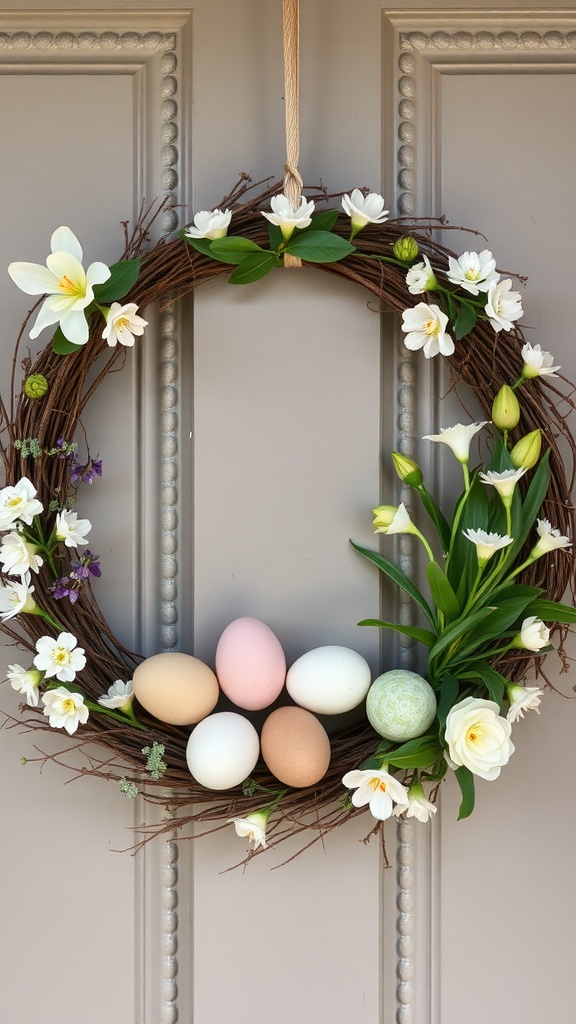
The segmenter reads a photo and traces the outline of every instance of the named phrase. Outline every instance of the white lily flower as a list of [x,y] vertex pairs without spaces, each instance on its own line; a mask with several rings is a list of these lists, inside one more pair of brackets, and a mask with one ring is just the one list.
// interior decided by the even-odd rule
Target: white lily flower
[[50,726],[54,728],[64,728],[70,736],[77,730],[79,724],[85,724],[89,716],[89,711],[84,702],[84,698],[80,693],[70,691],[64,687],[57,687],[46,692],[42,696],[44,706],[44,715],[48,716]]
[[420,303],[414,307],[403,312],[403,318],[402,331],[406,332],[405,345],[410,350],[423,349],[426,358],[431,358],[438,354],[446,356],[452,355],[455,347],[452,339],[445,331],[448,321],[448,316],[435,304]]
[[22,477],[15,485],[7,486],[0,490],[0,531],[11,529],[17,521],[21,521],[28,525],[32,524],[34,516],[41,514],[43,510],[43,505],[36,497],[37,492],[31,481],[26,477]]
[[381,506],[373,510],[375,533],[393,534],[412,533],[415,531],[415,527],[404,504],[402,502],[398,507],[394,506]]
[[520,292],[512,291],[512,282],[509,278],[491,286],[488,292],[485,310],[492,326],[497,333],[502,330],[509,331],[513,328],[513,322],[523,316]]
[[435,435],[426,435],[422,438],[436,442],[443,443],[450,447],[458,461],[463,464],[468,462],[470,445],[473,437],[486,425],[488,421],[483,421],[465,425],[459,423],[447,428],[440,428],[440,433]]
[[477,546],[477,555],[479,563],[485,563],[498,551],[511,544],[514,539],[506,535],[500,535],[496,533],[487,532],[481,529],[474,529],[470,528],[466,531],[462,531],[464,536]]
[[55,231],[51,238],[51,255],[47,256],[46,267],[37,264],[20,262],[10,263],[8,273],[19,288],[27,294],[48,296],[42,305],[30,334],[30,338],[36,338],[44,328],[59,323],[64,336],[73,344],[84,345],[88,339],[88,324],[84,311],[94,299],[93,286],[105,282],[111,275],[110,269],[102,262],[93,262],[85,272],[82,263],[83,253],[78,239],[68,227],[62,226]]
[[289,239],[296,228],[301,229],[308,227],[311,222],[311,218],[315,208],[315,203],[302,197],[299,207],[296,209],[288,198],[283,193],[272,197],[270,203],[272,212],[261,211],[263,216],[272,224],[279,227],[285,241]]
[[344,194],[342,198],[342,206],[345,212],[351,219],[352,235],[354,235],[369,223],[378,224],[386,222],[389,211],[384,209],[385,200],[380,194],[372,193],[365,195],[356,187],[350,195]]
[[104,707],[110,709],[118,710],[129,713],[131,709],[134,697],[133,684],[133,680],[125,681],[118,679],[108,689],[107,694],[98,698],[98,703]]
[[537,687],[525,687],[515,684],[508,684],[506,688],[510,703],[510,707],[507,716],[507,720],[513,724],[523,718],[525,711],[534,710],[540,715],[539,707],[544,690]]
[[71,634],[67,632],[61,632],[56,639],[49,636],[43,636],[36,643],[37,654],[34,658],[34,666],[41,671],[45,672],[46,678],[55,677],[62,682],[72,682],[78,672],[86,666],[86,659],[84,649],[77,647],[77,639]]
[[256,850],[260,847],[267,848],[266,833],[266,829],[267,821],[270,813],[269,809],[250,813],[244,818],[237,818],[229,819],[228,822],[234,824],[235,830],[238,836],[242,838],[247,838],[253,849]]
[[399,805],[396,806],[393,813],[396,817],[402,815],[407,818],[414,817],[419,821],[425,823],[429,821],[432,815],[437,812],[437,807],[430,801],[425,796],[422,785],[418,779],[414,779],[411,783],[408,790],[408,797],[409,805],[407,809],[401,810]]
[[409,269],[406,275],[406,282],[409,292],[415,295],[434,290],[437,288],[437,280],[428,257],[424,256],[423,261],[416,264]]
[[106,326],[101,337],[113,348],[117,342],[129,347],[134,345],[135,336],[141,336],[148,322],[137,314],[138,306],[135,302],[122,305],[118,302],[112,302],[106,317]]
[[18,664],[8,665],[7,678],[15,691],[24,695],[28,705],[34,707],[38,706],[39,700],[39,694],[38,687],[43,678],[43,673],[34,669],[26,669]]
[[90,532],[92,525],[88,519],[79,519],[74,511],[64,510],[57,514],[55,530],[58,541],[64,542],[67,547],[74,548],[87,543],[85,535]]
[[395,777],[385,770],[352,770],[343,777],[342,782],[346,787],[356,789],[351,799],[354,806],[359,807],[368,804],[371,813],[376,819],[386,820],[395,812],[395,804],[400,814],[409,808],[408,790]]
[[496,263],[490,250],[484,250],[479,253],[466,251],[457,259],[449,256],[449,269],[446,276],[452,283],[474,295],[478,295],[480,291],[487,291],[498,282],[499,276],[496,272]]
[[541,619],[534,615],[524,619],[522,623],[520,633],[516,636],[512,642],[513,646],[536,652],[549,645],[550,630]]
[[223,211],[219,209],[215,209],[212,211],[200,211],[194,215],[194,226],[187,227],[184,232],[185,236],[193,238],[214,240],[226,236],[232,215],[231,211],[227,209]]
[[12,575],[23,576],[31,571],[38,573],[40,568],[43,564],[43,558],[37,554],[39,548],[35,545],[26,541],[20,532],[13,531],[2,538],[0,549],[0,559],[4,572]]
[[555,375],[557,371],[561,369],[561,365],[553,366],[554,358],[548,351],[543,351],[539,344],[533,346],[527,342],[523,347],[521,352],[524,362],[524,366],[522,372],[522,379],[526,380],[534,378],[538,376],[550,376]]
[[537,520],[537,531],[539,539],[530,556],[532,561],[551,551],[572,546],[568,537],[561,535],[559,530],[552,527],[549,521],[546,518]]
[[5,584],[0,583],[0,619],[5,622],[19,614],[35,614],[37,607],[36,603],[32,595],[35,588],[30,585],[30,577],[27,573],[20,582],[10,581]]
[[481,481],[488,485],[494,486],[498,493],[502,499],[509,499],[513,494],[518,480],[528,471],[524,468],[515,469],[511,469],[500,472],[493,471],[481,472],[480,477]]

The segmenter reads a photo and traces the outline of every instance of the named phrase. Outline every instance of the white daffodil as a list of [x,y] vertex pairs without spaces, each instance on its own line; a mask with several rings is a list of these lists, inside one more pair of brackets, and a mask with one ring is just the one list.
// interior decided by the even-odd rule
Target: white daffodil
[[38,687],[43,678],[43,673],[34,669],[26,669],[17,664],[8,666],[7,677],[15,691],[24,695],[29,706],[37,707],[39,703],[39,694]]
[[483,421],[465,425],[459,424],[446,428],[440,428],[440,433],[435,435],[426,435],[422,438],[432,441],[445,444],[450,447],[458,461],[463,464],[468,462],[470,446],[473,437],[485,426],[488,421]]
[[141,336],[148,322],[137,314],[138,306],[135,302],[123,305],[113,301],[106,315],[106,326],[101,337],[108,342],[109,346],[114,347],[118,341],[125,346],[130,347],[134,345],[135,336]]
[[515,748],[510,739],[511,723],[500,715],[499,705],[492,701],[469,696],[452,707],[447,716],[445,735],[448,746],[447,760],[452,767],[466,766],[470,771],[488,781],[493,781],[500,775],[501,767],[507,764]]
[[503,500],[511,498],[514,492],[516,485],[519,480],[527,471],[524,467],[515,470],[511,469],[500,472],[490,471],[480,473],[480,478],[483,483],[493,486]]
[[512,646],[536,652],[549,645],[550,630],[541,619],[536,616],[529,616],[523,620],[519,634],[512,640]]
[[344,211],[351,219],[352,237],[369,223],[378,224],[383,223],[387,219],[389,211],[384,209],[385,200],[380,194],[372,193],[365,195],[356,187],[350,195],[344,194],[342,198],[342,206]]
[[285,241],[289,239],[296,228],[301,229],[308,227],[311,222],[311,218],[315,208],[315,203],[302,197],[299,207],[295,208],[289,199],[283,193],[272,197],[270,203],[272,212],[261,211],[263,216],[272,224],[279,227]]
[[125,681],[118,679],[108,689],[107,694],[98,698],[98,703],[104,707],[110,709],[119,710],[125,712],[130,713],[134,697],[133,686],[133,680]]
[[185,236],[192,238],[212,240],[226,236],[232,215],[231,211],[227,209],[223,211],[219,209],[215,209],[211,211],[200,211],[194,215],[194,226],[187,227],[184,232]]
[[5,584],[0,583],[0,619],[5,622],[19,614],[35,614],[37,607],[36,603],[32,595],[35,588],[30,585],[30,578],[28,574],[19,582],[9,581]]
[[20,532],[13,531],[3,537],[0,547],[0,560],[4,572],[13,575],[22,576],[31,571],[38,573],[43,563],[43,559],[37,553],[39,549],[36,545],[26,541]]
[[23,476],[15,485],[6,486],[0,490],[0,531],[11,529],[17,521],[21,521],[28,525],[32,524],[34,516],[41,514],[43,510],[43,505],[36,497],[37,492],[31,481]]
[[561,365],[553,366],[554,358],[548,351],[543,351],[539,344],[533,346],[527,342],[523,347],[521,352],[524,362],[522,373],[522,379],[525,380],[534,378],[538,376],[550,376],[555,375],[557,371],[561,369]]
[[430,801],[426,798],[421,784],[418,779],[414,779],[411,783],[408,790],[408,800],[409,804],[407,809],[401,810],[399,805],[396,806],[393,812],[395,816],[403,815],[407,818],[414,817],[419,821],[425,823],[430,820],[431,816],[437,812],[437,807]]
[[90,533],[92,525],[88,519],[79,519],[76,513],[68,510],[64,510],[57,514],[55,530],[57,540],[64,543],[67,547],[75,548],[86,543],[86,538],[82,535]]
[[513,542],[513,539],[507,535],[500,535],[496,533],[490,533],[480,529],[474,529],[470,528],[462,533],[466,538],[476,545],[478,561],[480,564],[484,564],[499,550],[504,548]]
[[64,728],[68,734],[72,735],[77,729],[80,724],[85,724],[89,716],[89,711],[84,702],[84,698],[80,693],[70,691],[64,687],[57,687],[46,692],[42,696],[42,700],[45,705],[44,710],[44,715],[48,716],[50,726],[54,728]]
[[509,683],[506,688],[508,697],[510,701],[510,706],[507,716],[507,720],[511,723],[515,723],[524,717],[525,711],[534,710],[540,715],[539,707],[544,690],[537,687],[524,687],[520,685]]
[[34,664],[37,669],[44,672],[47,678],[55,677],[62,682],[72,682],[78,672],[86,666],[86,659],[84,649],[77,647],[77,639],[71,634],[67,632],[61,632],[56,639],[48,636],[41,637],[36,643],[37,654],[34,658]]
[[502,330],[509,331],[513,328],[513,322],[523,315],[520,292],[512,291],[512,282],[509,278],[491,286],[487,294],[487,299],[485,310],[492,326],[497,333]]
[[426,358],[431,358],[438,354],[449,356],[454,353],[454,342],[446,332],[446,327],[448,323],[448,316],[435,304],[420,303],[414,307],[403,312],[403,318],[402,331],[406,332],[405,345],[410,350],[423,349]]
[[102,262],[93,262],[85,272],[82,265],[83,251],[77,238],[67,226],[61,226],[51,236],[51,254],[47,258],[45,267],[38,264],[19,262],[9,264],[8,272],[18,287],[27,294],[48,296],[42,305],[30,334],[30,338],[36,338],[44,328],[59,323],[64,336],[73,344],[84,345],[88,339],[88,324],[84,311],[94,299],[93,286],[105,282],[110,276],[110,269]]
[[568,537],[561,535],[559,530],[552,527],[549,521],[546,518],[537,520],[537,531],[539,539],[536,545],[533,549],[530,555],[531,560],[538,558],[547,553],[556,549],[571,547],[572,545]]
[[449,269],[446,276],[452,283],[474,295],[478,295],[480,291],[487,292],[498,280],[499,276],[496,272],[496,263],[490,250],[484,250],[479,253],[466,251],[459,258],[449,257]]
[[229,819],[228,822],[234,824],[237,835],[243,838],[247,838],[253,849],[256,850],[260,847],[267,848],[266,833],[266,824],[271,810],[262,810],[250,813],[244,818],[237,818]]
[[407,271],[406,278],[409,293],[416,295],[437,289],[437,280],[428,257],[424,256],[423,261],[416,264]]
[[371,814],[379,820],[386,820],[395,812],[395,804],[398,809],[397,813],[401,813],[409,808],[408,791],[399,781],[386,770],[352,770],[343,777],[342,781],[345,786],[355,790],[351,798],[354,806],[359,807],[368,804]]

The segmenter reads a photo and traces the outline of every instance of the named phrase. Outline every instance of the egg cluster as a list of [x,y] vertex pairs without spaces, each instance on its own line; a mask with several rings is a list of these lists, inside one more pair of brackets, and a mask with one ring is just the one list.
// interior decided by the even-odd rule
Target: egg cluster
[[[193,726],[187,745],[187,764],[194,779],[206,789],[225,790],[241,784],[251,773],[261,755],[270,772],[283,784],[296,788],[314,785],[327,773],[331,754],[329,736],[316,715],[338,715],[356,708],[365,699],[371,684],[370,669],[365,659],[353,650],[338,646],[324,646],[305,653],[287,670],[286,658],[279,640],[266,624],[256,618],[242,617],[230,623],[219,638],[215,658],[215,671],[194,656],[181,653],[157,654],[143,661],[134,672],[134,694],[141,705],[159,721],[180,726]],[[260,735],[250,719],[238,711],[214,711],[222,693],[241,711],[254,712],[270,708],[285,691],[294,703],[278,706],[266,716]]]

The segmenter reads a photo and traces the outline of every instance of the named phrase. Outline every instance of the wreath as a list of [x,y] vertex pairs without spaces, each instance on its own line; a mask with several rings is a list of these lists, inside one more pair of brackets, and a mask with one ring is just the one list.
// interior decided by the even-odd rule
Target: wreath
[[[311,828],[305,847],[369,806],[377,832],[392,814],[428,819],[435,811],[435,793],[448,770],[454,770],[462,791],[461,817],[473,810],[475,776],[494,781],[513,753],[512,726],[530,708],[537,709],[544,689],[519,683],[536,664],[543,683],[542,660],[576,617],[573,605],[559,602],[574,586],[572,489],[575,446],[566,421],[572,391],[550,354],[526,342],[516,322],[522,314],[521,297],[509,279],[502,280],[489,249],[457,255],[435,240],[443,220],[388,220],[382,197],[357,190],[334,198],[320,191],[296,203],[273,185],[253,197],[245,174],[216,210],[200,212],[177,236],[149,245],[154,212],[147,211],[125,238],[123,258],[111,267],[95,262],[84,272],[80,243],[67,227],[55,231],[46,267],[15,263],[8,270],[21,290],[43,296],[25,319],[14,352],[10,399],[0,405],[5,486],[0,492],[0,611],[3,632],[29,656],[29,664],[9,666],[8,681],[23,697],[21,721],[31,729],[64,728],[87,758],[79,772],[115,781],[129,798],[142,789],[145,800],[172,808],[169,820],[141,828],[141,841],[200,822],[212,829],[230,826],[251,841],[251,854]],[[144,660],[121,645],[97,602],[98,559],[86,545],[91,524],[73,511],[80,488],[103,472],[100,460],[92,457],[82,422],[83,411],[110,372],[123,368],[131,345],[145,343],[146,307],[168,305],[222,273],[234,284],[249,284],[290,261],[306,263],[366,288],[376,310],[401,314],[406,347],[446,358],[453,388],[466,387],[482,410],[486,422],[456,425],[428,438],[449,447],[463,477],[463,491],[450,515],[440,509],[413,457],[393,452],[394,468],[414,502],[375,508],[374,530],[381,534],[410,533],[426,547],[428,592],[424,593],[382,552],[357,549],[414,601],[416,626],[366,619],[362,625],[398,630],[424,646],[428,653],[426,677],[389,667],[376,680],[366,677],[360,656],[338,647],[310,652],[288,670],[288,690],[274,682],[267,713],[279,723],[287,709],[297,712],[288,739],[304,762],[319,742],[321,769],[295,779],[269,754],[263,759],[251,714],[255,704],[247,681],[233,711],[223,710],[220,689],[239,663],[231,641],[215,666],[198,666],[192,652],[166,653]],[[159,713],[156,699],[173,675],[190,688],[203,672],[199,712],[181,725],[177,712]],[[237,766],[232,754],[232,774],[218,774],[231,737],[210,732],[213,722],[244,721]],[[30,336],[57,326],[52,339],[33,361],[19,354],[24,335],[41,301]],[[493,423],[486,465],[471,466],[471,441]],[[262,623],[246,622],[261,634],[277,667],[279,643]],[[250,675],[258,675],[258,637],[247,640]],[[338,727],[338,713],[358,707],[356,723]],[[67,757],[40,751],[36,760],[67,763]],[[330,714],[329,739],[317,715]],[[341,197],[341,209],[315,209]],[[210,767],[205,770],[198,749],[204,749]],[[97,758],[93,743],[106,750]]]

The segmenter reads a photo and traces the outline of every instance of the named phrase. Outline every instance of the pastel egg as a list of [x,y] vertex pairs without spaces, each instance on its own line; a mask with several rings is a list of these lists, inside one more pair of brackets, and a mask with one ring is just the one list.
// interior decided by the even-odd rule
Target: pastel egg
[[208,789],[215,790],[226,790],[239,785],[252,773],[259,756],[260,746],[257,732],[252,723],[242,716],[234,712],[219,712],[204,718],[192,731],[187,744],[186,757],[189,770],[198,783]]
[[310,651],[301,656],[288,670],[286,681],[286,687],[293,700],[302,707],[319,714],[341,714],[354,708],[362,702],[370,688],[371,676],[370,668],[366,660],[358,653],[348,648],[337,646],[325,646]]
[[262,621],[249,617],[241,617],[230,623],[223,632],[218,643],[215,658],[216,675],[223,691],[230,700],[239,707],[248,710],[259,710],[272,704],[282,690],[286,675],[286,660],[281,644],[270,628]]
[[324,727],[314,715],[300,707],[286,706],[276,709],[268,716],[262,728],[261,739],[262,756],[270,772],[280,781],[291,787],[300,788],[313,785],[323,778],[328,769],[331,755],[330,741]]
[[210,714],[218,701],[219,693],[218,682],[214,673],[208,666],[193,656],[177,652],[165,652],[150,657],[137,666],[133,674],[134,694],[141,705],[152,715],[161,721],[176,725],[188,725],[196,723]]
[[366,713],[371,725],[382,737],[398,742],[403,742],[423,735],[435,719],[437,705],[436,696],[430,684],[421,676],[408,670],[396,669],[384,673],[375,680],[368,693],[366,704]]

